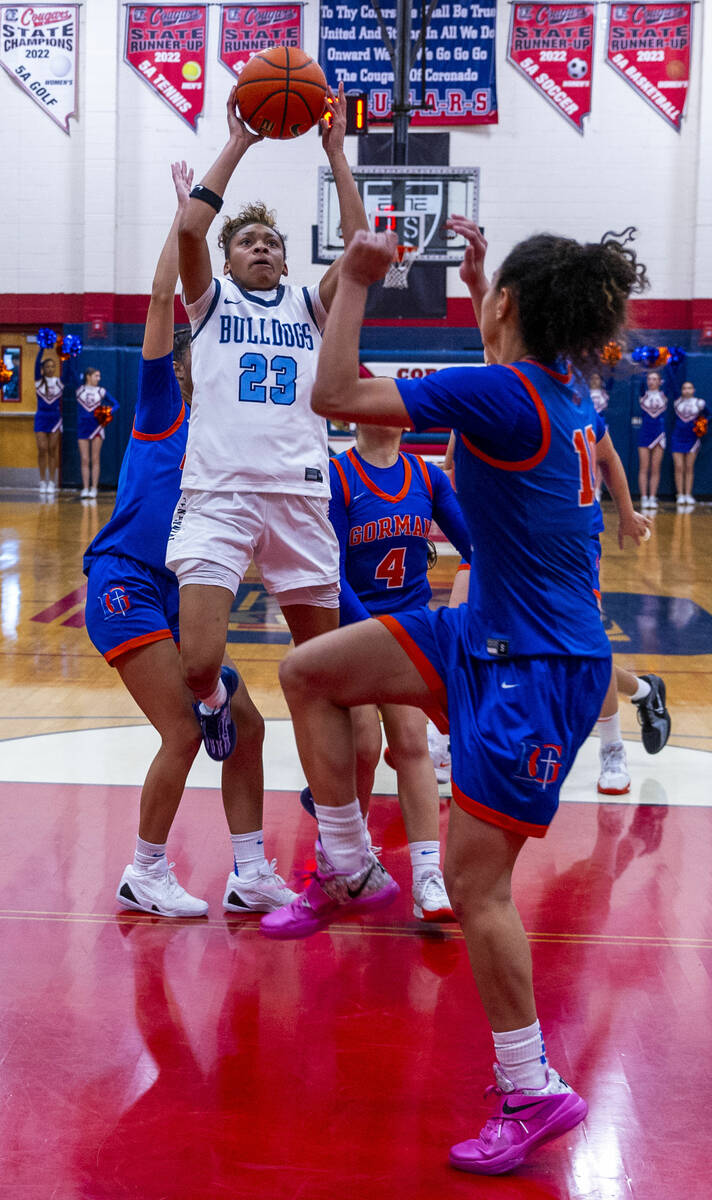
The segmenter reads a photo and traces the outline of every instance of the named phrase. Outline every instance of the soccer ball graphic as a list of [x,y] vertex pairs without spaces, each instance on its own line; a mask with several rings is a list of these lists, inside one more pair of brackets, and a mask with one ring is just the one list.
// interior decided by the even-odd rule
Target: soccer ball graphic
[[584,59],[574,58],[568,62],[567,68],[569,77],[573,79],[580,79],[586,76],[588,69],[587,64]]

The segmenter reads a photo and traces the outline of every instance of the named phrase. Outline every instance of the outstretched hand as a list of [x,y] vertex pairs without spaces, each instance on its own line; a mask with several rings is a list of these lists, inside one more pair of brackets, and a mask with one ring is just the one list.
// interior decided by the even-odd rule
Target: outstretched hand
[[397,249],[398,244],[396,232],[375,233],[371,231],[358,230],[354,235],[341,260],[339,274],[367,287],[384,277]]
[[185,161],[175,162],[171,164],[171,173],[176,192],[178,204],[178,208],[181,209],[188,203],[189,195],[193,181],[194,173],[192,168],[188,168]]
[[487,242],[476,223],[464,215],[452,214],[445,223],[446,227],[465,239],[467,243],[464,258],[459,270],[460,278],[468,285],[480,281],[484,274],[484,263],[487,247]]
[[346,127],[346,100],[343,81],[339,82],[337,95],[328,86],[325,112],[319,122],[319,129],[323,147],[327,155],[343,150]]
[[618,540],[619,548],[624,549],[624,538],[629,535],[638,547],[643,542],[648,540],[652,523],[650,519],[640,513],[634,511],[630,517],[620,519],[618,529]]
[[237,100],[237,85],[230,90],[227,102],[227,121],[230,141],[244,151],[257,142],[262,141],[263,137],[249,129],[239,115]]

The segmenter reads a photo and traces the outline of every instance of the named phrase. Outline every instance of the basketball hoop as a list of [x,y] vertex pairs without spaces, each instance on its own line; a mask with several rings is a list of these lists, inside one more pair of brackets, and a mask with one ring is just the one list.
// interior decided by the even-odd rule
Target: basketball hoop
[[396,248],[395,256],[389,267],[383,282],[383,288],[408,289],[408,274],[418,254],[418,245],[400,244]]

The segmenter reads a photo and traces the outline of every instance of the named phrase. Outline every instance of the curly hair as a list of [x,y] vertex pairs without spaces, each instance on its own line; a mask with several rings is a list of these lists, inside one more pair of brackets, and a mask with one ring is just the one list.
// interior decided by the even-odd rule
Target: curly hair
[[529,352],[541,361],[550,362],[563,357],[580,367],[597,365],[599,353],[607,342],[620,335],[626,324],[628,298],[631,292],[644,290],[648,285],[646,269],[629,246],[634,230],[627,230],[622,234],[606,233],[601,242],[583,244],[571,239],[548,234],[535,235],[516,245],[502,263],[496,281],[497,288],[509,287],[516,298],[522,335]]
[[257,201],[244,206],[235,217],[225,217],[218,241],[218,246],[224,250],[226,262],[229,257],[230,243],[237,232],[243,227],[255,224],[265,226],[273,230],[281,241],[284,254],[286,259],[286,238],[277,228],[275,211],[267,208],[263,201]]

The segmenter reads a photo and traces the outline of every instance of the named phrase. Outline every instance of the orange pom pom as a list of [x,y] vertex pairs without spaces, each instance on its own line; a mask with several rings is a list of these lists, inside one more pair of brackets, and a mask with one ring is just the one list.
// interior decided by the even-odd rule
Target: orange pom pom
[[601,352],[601,361],[608,365],[613,366],[619,362],[622,356],[622,347],[617,341],[611,341],[606,344]]

